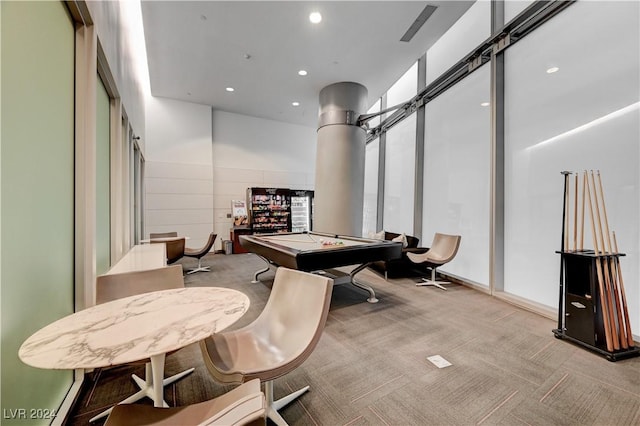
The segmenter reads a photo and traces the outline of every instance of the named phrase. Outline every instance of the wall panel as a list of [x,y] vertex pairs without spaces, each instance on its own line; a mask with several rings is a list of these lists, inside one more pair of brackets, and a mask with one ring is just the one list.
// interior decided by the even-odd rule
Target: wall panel
[[[73,372],[37,369],[26,365],[18,359],[18,350],[23,341],[43,326],[74,311],[74,27],[63,2],[3,2],[1,6],[1,123],[1,253],[1,363],[2,425],[26,424],[25,419],[11,418],[8,410],[35,408],[57,410],[72,384]],[[39,424],[48,424],[52,419],[40,419]]]
[[[191,247],[200,247],[205,245],[209,234],[214,229],[213,220],[213,193],[210,107],[203,105],[189,103],[160,98],[149,98],[147,104],[147,152],[145,168],[145,239],[152,232],[160,232],[175,231],[190,238],[187,245]],[[198,216],[197,222],[189,222],[184,218]]]
[[228,239],[232,221],[226,216],[231,213],[231,200],[245,200],[247,187],[281,187],[295,189],[315,189],[315,163],[316,129],[237,114],[214,110],[212,113],[213,165],[214,186],[213,190],[214,226],[216,232],[224,239]]

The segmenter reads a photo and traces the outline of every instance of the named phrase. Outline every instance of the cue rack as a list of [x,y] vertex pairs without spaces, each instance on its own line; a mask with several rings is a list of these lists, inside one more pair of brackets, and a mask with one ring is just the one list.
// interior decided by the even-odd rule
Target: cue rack
[[[561,250],[557,252],[561,255],[559,294],[558,327],[552,331],[556,338],[568,340],[604,356],[609,362],[640,355],[640,348],[636,347],[633,339],[626,300],[622,271],[620,260],[625,254],[619,252],[615,232],[610,233],[600,172],[588,171],[577,173],[563,171],[564,183]],[[591,231],[593,249],[584,249],[585,209],[589,217],[588,224]]]

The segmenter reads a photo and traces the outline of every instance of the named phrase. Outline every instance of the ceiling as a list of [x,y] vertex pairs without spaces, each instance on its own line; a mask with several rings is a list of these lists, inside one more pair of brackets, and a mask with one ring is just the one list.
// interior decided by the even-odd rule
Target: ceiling
[[[354,81],[367,87],[370,106],[469,8],[473,1],[177,1],[142,1],[142,12],[152,95],[208,105],[215,109],[313,127],[317,124],[319,91],[324,87],[335,82]],[[438,7],[424,25],[409,42],[399,41],[427,5]],[[322,20],[318,25],[309,22],[309,14],[314,11],[322,13]],[[297,75],[302,68],[309,73],[305,76]],[[227,92],[226,87],[234,87],[234,92]]]

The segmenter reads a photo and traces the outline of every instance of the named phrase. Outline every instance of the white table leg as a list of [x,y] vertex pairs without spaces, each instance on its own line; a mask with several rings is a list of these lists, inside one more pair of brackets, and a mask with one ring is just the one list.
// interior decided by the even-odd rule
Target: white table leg
[[[190,369],[166,379],[163,379],[164,374],[165,354],[162,354],[151,357],[151,361],[145,364],[145,380],[132,373],[132,378],[141,390],[118,403],[123,404],[133,403],[145,397],[152,399],[155,407],[168,407],[168,405],[164,400],[164,386],[177,380],[194,371],[193,367]],[[93,422],[107,416],[112,411],[112,407],[88,420]]]
[[166,403],[163,398],[163,378],[164,374],[165,354],[156,355],[151,357],[152,382],[153,388],[152,393],[155,407],[169,407]]

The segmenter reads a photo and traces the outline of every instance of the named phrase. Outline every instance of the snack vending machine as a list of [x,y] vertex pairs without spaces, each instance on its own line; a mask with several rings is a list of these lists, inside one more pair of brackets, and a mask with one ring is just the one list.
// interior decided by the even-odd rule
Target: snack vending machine
[[313,206],[313,191],[303,190],[290,190],[291,214],[291,232],[308,232],[312,230]]
[[290,202],[289,189],[273,188],[254,188],[247,188],[247,203],[250,209],[250,224],[254,233],[265,233],[286,232],[291,229]]

